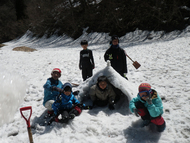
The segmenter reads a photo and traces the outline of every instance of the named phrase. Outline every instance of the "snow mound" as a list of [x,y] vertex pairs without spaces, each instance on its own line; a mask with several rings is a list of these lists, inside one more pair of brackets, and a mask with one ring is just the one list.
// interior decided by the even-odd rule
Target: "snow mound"
[[103,69],[99,71],[90,78],[88,79],[79,86],[79,100],[81,100],[86,96],[88,96],[89,91],[91,86],[92,86],[96,83],[99,76],[103,76],[103,75],[107,77],[110,83],[115,87],[119,89],[127,96],[129,102],[135,95],[132,93],[136,93],[134,87],[138,87],[132,83],[121,76],[111,67],[109,63],[108,63],[106,67]]
[[[26,91],[26,82],[18,75],[12,73],[2,72],[0,74],[0,82],[1,84],[0,89],[1,93],[0,104],[0,126],[4,124],[12,121],[14,117],[15,112],[16,114],[17,109],[23,101]],[[2,69],[1,71],[3,71]]]

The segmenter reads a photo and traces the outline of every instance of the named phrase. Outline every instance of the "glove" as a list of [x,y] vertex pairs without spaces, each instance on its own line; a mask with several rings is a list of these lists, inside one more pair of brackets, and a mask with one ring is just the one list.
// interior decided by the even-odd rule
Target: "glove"
[[126,77],[127,73],[125,73],[123,74],[124,78],[126,78],[128,81],[127,75]]
[[96,105],[96,101],[97,103],[96,99],[94,102],[93,100],[93,107],[97,106]]
[[92,69],[96,68],[95,67],[94,63],[93,65],[92,63]]
[[59,88],[55,86],[53,86],[52,89],[54,91],[59,91],[57,92],[63,93],[63,89]]
[[79,69],[82,70],[82,66],[80,65],[79,64]]
[[94,107],[90,106],[83,106],[83,109],[86,110],[90,110]]
[[82,103],[75,103],[77,104],[73,104],[73,108],[77,106],[81,109],[82,109],[84,108],[82,107],[86,105]]
[[133,111],[137,117],[139,117],[139,113],[141,113],[138,109],[134,108]]
[[108,108],[111,110],[114,110],[115,108],[113,104],[109,104]]
[[149,96],[146,100],[149,105],[153,103],[152,102],[151,94],[149,92]]
[[114,100],[112,98],[111,102],[108,107],[110,110],[114,110],[115,109],[114,106]]
[[152,99],[151,98],[147,98],[146,100],[149,105],[153,104],[152,103]]

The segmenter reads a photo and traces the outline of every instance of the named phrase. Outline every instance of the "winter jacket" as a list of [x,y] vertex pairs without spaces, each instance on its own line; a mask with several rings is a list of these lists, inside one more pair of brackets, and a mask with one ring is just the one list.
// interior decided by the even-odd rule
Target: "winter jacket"
[[116,96],[116,95],[111,85],[109,84],[108,83],[106,89],[103,90],[98,87],[98,85],[93,85],[90,89],[89,94],[93,102],[94,101],[98,99],[101,100],[109,100],[107,101],[111,104],[113,99],[114,101]]
[[152,104],[149,105],[146,101],[142,100],[139,94],[138,94],[136,98],[133,98],[130,102],[129,107],[131,112],[133,113],[133,109],[137,107],[135,107],[135,102],[141,101],[147,109],[149,112],[151,117],[157,117],[163,114],[163,108],[162,101],[160,97],[155,90],[151,90],[154,92],[152,94],[151,92],[152,100]]
[[[63,93],[61,93],[61,98],[59,102],[57,101],[53,103],[52,108],[53,109],[55,114],[57,115],[60,111],[67,110],[71,109],[73,106],[73,104],[78,104],[80,103],[74,96],[72,92],[70,92],[72,93],[68,96]],[[62,89],[64,89],[66,86],[70,86],[72,90],[72,87],[70,83],[67,83],[63,85]]]
[[123,73],[127,73],[127,65],[125,51],[121,48],[118,46],[117,48],[113,47],[113,45],[105,52],[104,57],[104,59],[105,61],[110,60],[111,64],[112,67],[119,73],[123,76]]
[[95,67],[93,55],[91,50],[89,49],[84,50],[80,51],[80,56],[79,65],[79,69],[88,68],[93,69]]
[[59,88],[62,88],[62,84],[63,85],[61,81],[57,80],[55,80],[52,78],[48,78],[46,83],[45,83],[43,87],[44,89],[44,99],[43,104],[45,107],[45,103],[49,100],[55,100],[57,95],[59,95],[59,92],[58,91],[54,91],[53,92],[52,87],[55,86]]

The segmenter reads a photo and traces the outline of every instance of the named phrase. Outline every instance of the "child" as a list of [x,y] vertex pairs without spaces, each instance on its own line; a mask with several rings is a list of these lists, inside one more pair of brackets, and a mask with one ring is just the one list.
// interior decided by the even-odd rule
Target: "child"
[[114,102],[116,95],[113,89],[111,84],[109,84],[109,82],[106,76],[99,76],[97,80],[97,84],[92,86],[90,89],[90,90],[89,94],[93,102],[93,106],[97,105],[98,106],[105,106],[108,104],[110,105],[108,106],[110,110],[114,110],[115,109],[114,106]]
[[88,42],[86,40],[82,40],[81,43],[81,47],[84,49],[80,51],[80,58],[79,65],[79,69],[82,70],[82,76],[84,82],[87,78],[88,78],[92,76],[92,71],[95,67],[93,56],[92,51],[89,49],[87,49],[88,45]]
[[115,70],[123,77],[125,77],[127,80],[126,76],[127,72],[127,61],[125,52],[119,45],[119,37],[117,35],[113,35],[111,39],[111,44],[109,49],[107,49],[104,55],[104,60],[107,62],[108,59],[111,63],[111,65],[114,69]]
[[51,78],[48,78],[46,83],[45,83],[43,87],[44,89],[44,98],[43,105],[46,106],[44,107],[48,109],[48,116],[52,115],[53,113],[52,104],[53,104],[55,100],[57,95],[59,95],[59,93],[63,84],[62,83],[62,82],[58,80],[61,76],[61,70],[58,68],[54,68],[51,73]]
[[130,103],[129,107],[132,113],[136,113],[135,114],[138,118],[139,116],[140,115],[143,121],[143,127],[149,125],[151,122],[157,126],[157,131],[160,132],[164,131],[166,124],[162,116],[161,116],[163,113],[163,108],[162,101],[160,97],[154,89],[151,89],[151,88],[150,84],[146,83],[141,83],[139,87],[139,92],[136,98],[133,98],[130,102]]
[[[74,96],[72,92],[72,85],[69,83],[65,83],[62,88],[61,95],[57,96],[56,102],[53,103],[52,107],[54,112],[54,116],[48,121],[48,125],[50,125],[53,121],[65,123],[68,123],[69,119],[73,119],[74,117],[79,115],[81,112],[84,107],[85,109],[85,104],[81,104]],[[59,114],[61,114],[62,118],[60,121],[58,118]]]

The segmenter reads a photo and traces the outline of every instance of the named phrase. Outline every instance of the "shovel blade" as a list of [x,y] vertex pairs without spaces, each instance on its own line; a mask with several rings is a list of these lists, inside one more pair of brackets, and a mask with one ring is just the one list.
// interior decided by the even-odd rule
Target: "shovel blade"
[[141,66],[136,60],[134,63],[133,61],[133,66],[137,69]]

